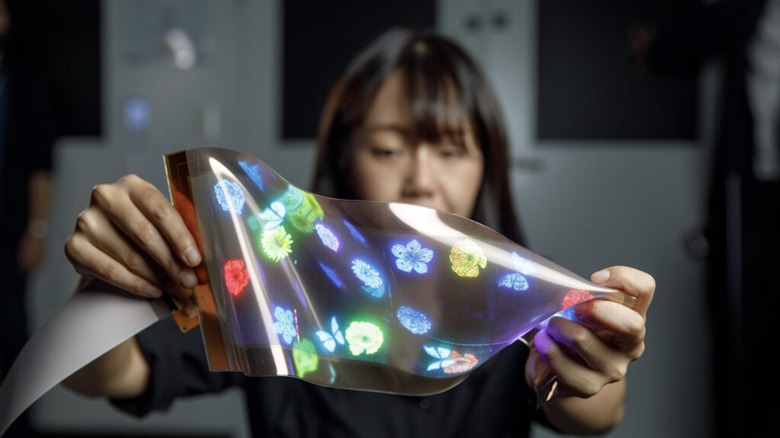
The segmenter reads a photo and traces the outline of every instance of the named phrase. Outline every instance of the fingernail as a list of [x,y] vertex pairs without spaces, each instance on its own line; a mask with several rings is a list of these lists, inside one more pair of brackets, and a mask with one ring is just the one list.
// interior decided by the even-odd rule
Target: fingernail
[[606,270],[601,270],[596,272],[591,275],[591,280],[595,283],[604,283],[608,280],[610,276],[610,272],[609,271],[605,269]]
[[145,292],[146,296],[150,297],[151,298],[158,298],[162,296],[162,290],[152,285],[150,285],[146,287]]
[[191,288],[197,285],[197,278],[194,272],[190,270],[182,270],[179,275],[179,278],[181,285],[187,288]]
[[201,257],[199,253],[195,247],[191,246],[184,251],[184,257],[185,261],[188,265],[193,267],[198,265],[201,261]]

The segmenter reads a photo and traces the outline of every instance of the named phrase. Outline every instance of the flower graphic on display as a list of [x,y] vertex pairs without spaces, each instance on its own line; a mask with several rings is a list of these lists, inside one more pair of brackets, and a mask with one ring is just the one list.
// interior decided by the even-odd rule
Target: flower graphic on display
[[280,226],[284,219],[286,212],[284,205],[281,202],[277,201],[271,203],[269,207],[260,212],[258,216],[263,229],[264,230],[270,230]]
[[383,285],[383,281],[377,270],[371,265],[359,259],[354,259],[352,262],[352,270],[355,276],[371,289],[378,289]]
[[226,286],[231,295],[236,296],[242,292],[248,283],[250,279],[249,273],[242,259],[233,259],[226,262],[224,266],[224,274]]
[[456,351],[443,347],[432,347],[425,345],[423,347],[427,354],[437,359],[427,367],[427,371],[440,370],[447,374],[463,373],[477,366],[478,360],[474,355],[470,354],[462,355]]
[[313,231],[315,222],[322,219],[325,213],[314,195],[302,192],[303,195],[301,203],[295,208],[288,208],[290,222],[295,229],[305,233],[309,233]]
[[365,246],[369,246],[364,236],[360,233],[356,227],[346,220],[343,220],[343,223],[353,237],[359,241]]
[[293,337],[297,337],[297,332],[295,326],[295,319],[292,311],[283,308],[279,306],[276,306],[274,312],[274,317],[276,321],[274,323],[274,328],[277,334],[281,335],[284,340],[287,344],[291,344]]
[[427,248],[423,248],[415,238],[406,245],[398,244],[392,246],[391,251],[396,258],[396,265],[401,271],[410,272],[413,270],[420,274],[428,273],[428,268],[427,263],[431,261],[433,257],[433,251]]
[[480,274],[479,268],[486,268],[487,260],[483,250],[473,241],[469,239],[465,239],[454,244],[450,252],[450,261],[452,265],[452,269],[458,276],[474,278]]
[[346,288],[341,278],[335,270],[321,262],[317,261],[319,265],[325,274],[326,274],[333,284],[342,289]]
[[280,200],[284,205],[288,211],[293,211],[300,207],[303,202],[304,198],[304,192],[296,187],[291,185],[288,185],[284,193],[281,195]]
[[246,220],[247,227],[252,231],[256,231],[260,228],[260,224],[256,216],[252,215],[253,216],[248,216]]
[[292,238],[286,231],[282,225],[278,227],[270,230],[266,230],[262,233],[261,242],[261,246],[263,251],[268,257],[274,261],[278,261],[283,258],[287,257],[292,251],[291,247],[293,242]]
[[565,309],[573,306],[581,302],[584,302],[594,297],[590,292],[580,289],[570,289],[566,294],[562,301],[562,307]]
[[399,321],[406,329],[415,334],[424,334],[431,330],[432,324],[425,314],[406,306],[400,306],[396,314]]
[[318,367],[319,357],[316,353],[316,348],[311,340],[303,338],[300,343],[293,346],[292,351],[293,362],[297,373],[297,376],[303,378],[308,373],[316,371]]
[[368,355],[376,353],[380,348],[384,341],[384,336],[380,328],[373,323],[356,321],[351,323],[345,332],[345,338],[349,346],[351,353],[356,356],[360,355],[364,353]]
[[244,160],[239,160],[238,163],[241,167],[260,190],[263,190],[263,184],[261,171],[259,163],[252,163],[248,161]]
[[233,212],[237,214],[241,214],[245,203],[245,194],[238,184],[229,180],[221,180],[214,185],[215,196],[223,211]]
[[512,251],[512,258],[515,269],[519,272],[527,276],[532,275],[536,272],[536,265],[535,263],[520,256],[516,252]]
[[529,287],[529,282],[525,275],[529,275],[535,272],[535,267],[533,263],[521,257],[516,252],[512,251],[512,259],[516,272],[502,276],[498,283],[498,286],[516,290],[517,291],[526,291]]
[[336,317],[334,316],[331,320],[331,333],[323,330],[319,330],[315,333],[327,351],[331,352],[334,351],[337,344],[344,345],[345,341],[344,335],[339,327]]
[[517,291],[524,291],[529,288],[529,284],[525,276],[519,273],[510,273],[502,276],[498,283],[498,286],[516,290]]
[[319,223],[315,225],[315,229],[319,237],[323,244],[331,250],[337,252],[340,246],[340,242],[334,234],[329,228],[322,224]]
[[475,367],[478,363],[478,359],[472,354],[468,354],[462,355],[456,351],[453,351],[450,356],[450,360],[455,362],[443,367],[443,371],[447,374],[457,374],[466,372]]

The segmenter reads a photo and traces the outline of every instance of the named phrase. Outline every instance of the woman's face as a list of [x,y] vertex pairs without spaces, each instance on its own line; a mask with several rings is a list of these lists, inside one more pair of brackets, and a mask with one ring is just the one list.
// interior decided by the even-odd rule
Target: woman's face
[[414,140],[413,124],[408,113],[402,74],[396,72],[390,76],[380,88],[361,128],[353,134],[350,167],[352,187],[360,199],[390,202],[404,202],[439,209],[467,217],[472,215],[483,176],[483,155],[475,140],[471,126],[459,126],[462,135],[444,136],[436,143]]

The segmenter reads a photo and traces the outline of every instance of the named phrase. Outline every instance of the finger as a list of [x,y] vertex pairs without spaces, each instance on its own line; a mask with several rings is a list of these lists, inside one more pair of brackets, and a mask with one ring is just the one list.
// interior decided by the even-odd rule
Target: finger
[[609,381],[615,381],[624,377],[627,371],[627,365],[635,359],[633,354],[637,344],[632,342],[624,351],[605,342],[596,334],[583,325],[560,318],[552,319],[546,330],[546,334],[565,350],[568,356],[577,360],[588,368],[601,374]]
[[587,328],[603,341],[622,351],[638,357],[643,350],[643,345],[646,331],[645,320],[639,313],[621,304],[605,300],[592,300],[579,304],[574,310],[576,320]]
[[562,394],[586,397],[596,394],[607,382],[599,373],[590,368],[582,362],[581,358],[574,356],[551,336],[546,329],[539,332],[534,338],[533,345],[542,360],[558,378],[559,390]]
[[100,279],[119,288],[143,297],[156,298],[162,296],[162,289],[152,282],[128,269],[116,260],[93,245],[81,235],[73,235],[66,243],[66,254],[71,263],[81,275]]
[[618,289],[636,298],[636,302],[631,306],[634,310],[644,317],[646,317],[647,311],[652,301],[656,286],[655,279],[645,272],[632,268],[624,266],[615,266],[593,273],[590,280],[597,284]]
[[[115,225],[109,221],[105,215],[92,209],[88,209],[79,217],[74,238],[78,239],[83,238],[100,251],[120,263],[129,271],[151,282],[161,286],[158,282],[158,274],[159,270],[155,268],[156,263],[142,252],[124,233],[119,231]],[[87,259],[85,264],[90,264],[91,260]]]
[[202,259],[195,240],[180,214],[165,196],[153,185],[132,175],[126,178],[136,179],[139,188],[129,192],[131,200],[136,204],[141,211],[158,229],[182,262],[191,267],[199,265]]
[[[177,281],[184,287],[194,287],[197,283],[197,279],[193,271],[181,262],[173,253],[165,238],[161,234],[156,225],[152,223],[132,200],[126,192],[109,185],[100,185],[93,188],[93,202],[121,232],[115,233],[120,236],[126,236],[139,248],[140,252],[150,257],[173,279]],[[100,235],[96,229],[91,235]],[[87,217],[100,217],[100,214]],[[150,193],[149,198],[155,197]],[[161,196],[157,190],[153,191]],[[100,219],[94,219],[97,223]]]
[[[95,231],[89,235],[91,244],[104,253],[110,256],[116,260],[129,271],[145,279],[165,291],[179,298],[186,298],[192,295],[191,290],[169,277],[167,273],[148,256],[132,241],[128,239],[126,235],[117,231],[104,215],[95,215],[93,221]],[[179,277],[186,273],[191,268],[183,267]],[[115,230],[111,233],[99,232],[101,230]],[[190,283],[193,281],[191,277],[186,283]]]

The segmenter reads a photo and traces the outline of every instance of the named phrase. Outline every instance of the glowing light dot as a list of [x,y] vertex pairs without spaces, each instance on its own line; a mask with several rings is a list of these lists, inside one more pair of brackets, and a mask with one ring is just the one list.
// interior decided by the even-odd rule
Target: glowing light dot
[[237,214],[241,214],[245,203],[245,194],[239,185],[232,181],[228,180],[220,180],[214,187],[215,196],[223,211],[235,212]]
[[252,231],[257,231],[260,227],[260,225],[258,219],[254,216],[251,216],[247,217],[246,221],[248,228]]
[[406,306],[400,306],[396,314],[399,321],[406,329],[415,334],[424,334],[431,330],[432,324],[430,320],[423,313]]

